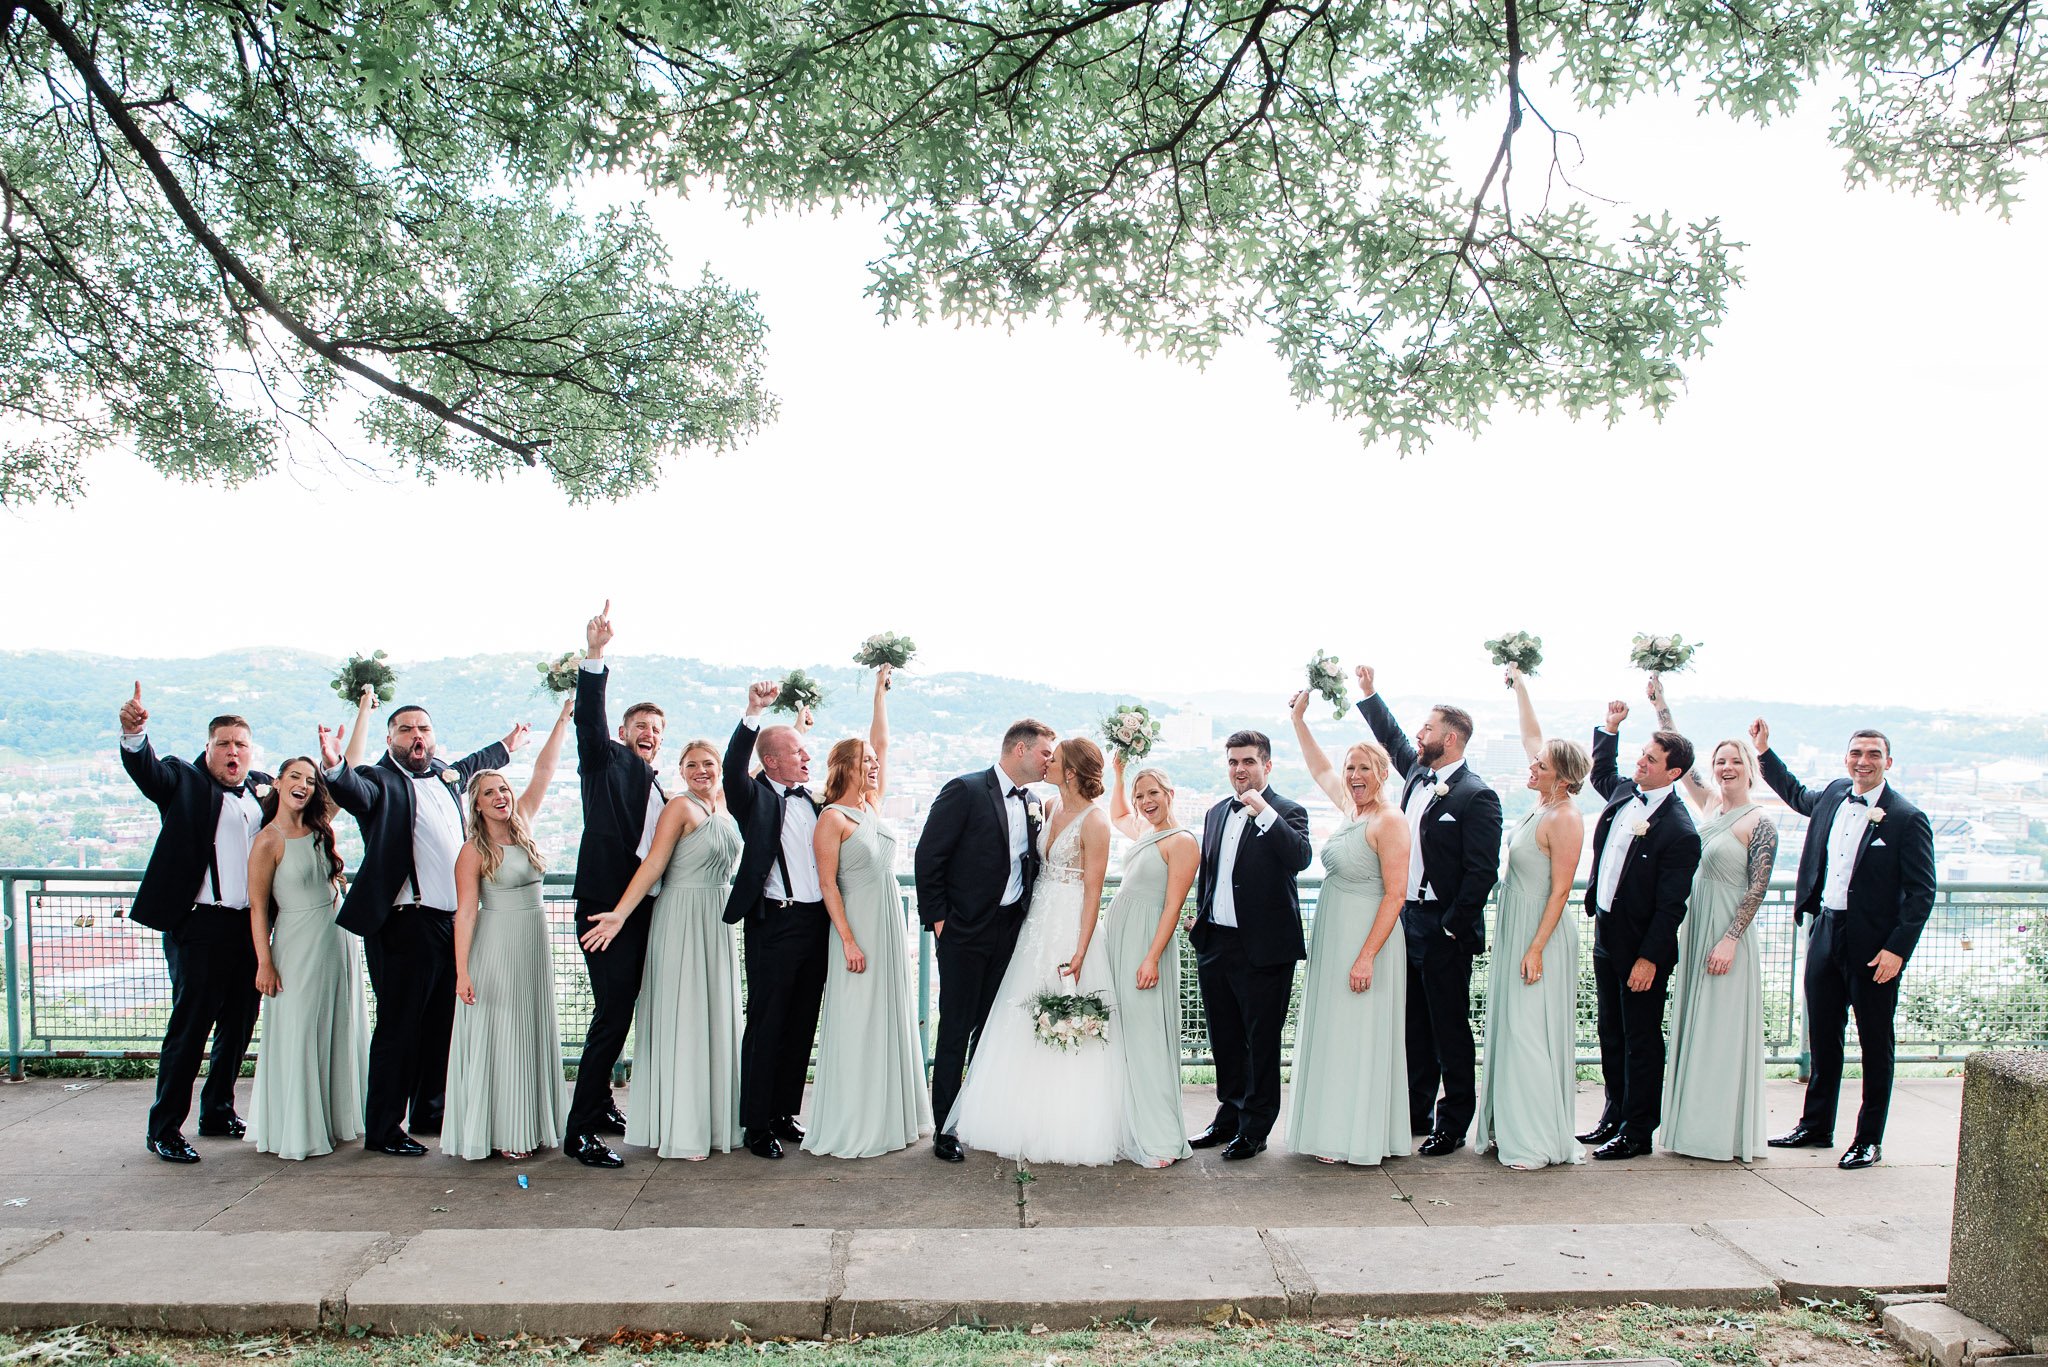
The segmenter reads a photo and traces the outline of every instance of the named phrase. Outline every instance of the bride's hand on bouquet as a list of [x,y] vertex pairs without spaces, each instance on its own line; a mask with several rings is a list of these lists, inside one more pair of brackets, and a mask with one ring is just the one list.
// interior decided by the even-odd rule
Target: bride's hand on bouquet
[[1077,954],[1059,968],[1060,976],[1071,979],[1077,983],[1082,967],[1083,955]]
[[852,938],[842,941],[847,971],[854,974],[864,973],[867,961],[864,953]]

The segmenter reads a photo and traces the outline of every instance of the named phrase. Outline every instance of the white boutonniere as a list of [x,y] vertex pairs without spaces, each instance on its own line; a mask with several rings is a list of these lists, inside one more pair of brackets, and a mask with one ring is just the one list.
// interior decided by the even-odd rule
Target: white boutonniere
[[273,785],[265,784],[256,784],[252,790],[254,797],[259,801],[267,799],[271,794]]
[[1631,822],[1630,831],[1633,838],[1640,839],[1645,838],[1649,832],[1649,821],[1645,818],[1636,818]]
[[1867,820],[1870,825],[1874,826],[1881,825],[1885,818],[1886,814],[1885,810],[1880,807],[1872,806],[1869,811]]
[[1440,799],[1448,795],[1450,791],[1449,782],[1440,780],[1434,784],[1432,791],[1435,798]]
[[1034,798],[1026,798],[1026,809],[1028,818],[1035,823],[1043,820],[1043,811],[1042,804]]
[[441,770],[439,776],[442,781],[452,787],[460,783],[460,774],[451,767]]

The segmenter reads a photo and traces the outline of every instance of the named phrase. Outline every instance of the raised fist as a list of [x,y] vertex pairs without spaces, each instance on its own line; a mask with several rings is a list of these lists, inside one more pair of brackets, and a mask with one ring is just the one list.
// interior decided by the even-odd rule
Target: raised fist
[[1609,732],[1618,734],[1622,724],[1628,716],[1630,711],[1628,704],[1620,700],[1613,700],[1609,702],[1604,726]]
[[1368,665],[1358,665],[1354,671],[1362,696],[1369,697],[1376,692],[1374,667]]
[[1770,749],[1770,730],[1766,720],[1757,717],[1750,725],[1749,734],[1756,752],[1761,755]]
[[747,698],[747,716],[756,715],[768,708],[780,694],[780,683],[773,681],[760,681],[750,685]]

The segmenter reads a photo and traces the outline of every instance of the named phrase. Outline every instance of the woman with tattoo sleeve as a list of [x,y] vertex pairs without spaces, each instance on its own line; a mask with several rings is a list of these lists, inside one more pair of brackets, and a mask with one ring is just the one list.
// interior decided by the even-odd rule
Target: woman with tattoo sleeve
[[[1718,743],[1711,755],[1712,787],[1693,771],[1682,780],[1706,816],[1699,826],[1702,854],[1685,922],[1675,985],[1670,1067],[1664,1086],[1662,1144],[1675,1152],[1704,1159],[1747,1161],[1764,1152],[1764,1060],[1761,967],[1754,943],[1745,943],[1746,933],[1767,891],[1779,839],[1774,825],[1750,797],[1760,766],[1748,741],[1735,738]],[[1647,691],[1663,728],[1673,725],[1660,677],[1653,674]]]

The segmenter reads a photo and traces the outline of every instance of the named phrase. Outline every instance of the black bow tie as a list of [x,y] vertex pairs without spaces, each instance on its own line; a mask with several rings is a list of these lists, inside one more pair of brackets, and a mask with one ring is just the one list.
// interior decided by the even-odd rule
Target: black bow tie
[[1865,796],[1857,794],[1851,794],[1847,799],[1849,804],[1868,806],[1869,804],[1868,800]]
[[806,787],[799,785],[788,788],[784,794],[785,801],[791,798],[800,798],[809,803],[813,798]]
[[1230,814],[1234,814],[1245,809],[1247,805],[1241,799],[1233,798],[1228,801],[1228,810]]
[[1020,786],[1012,786],[1008,791],[1006,798],[1015,799],[1025,803],[1028,809],[1028,793]]

